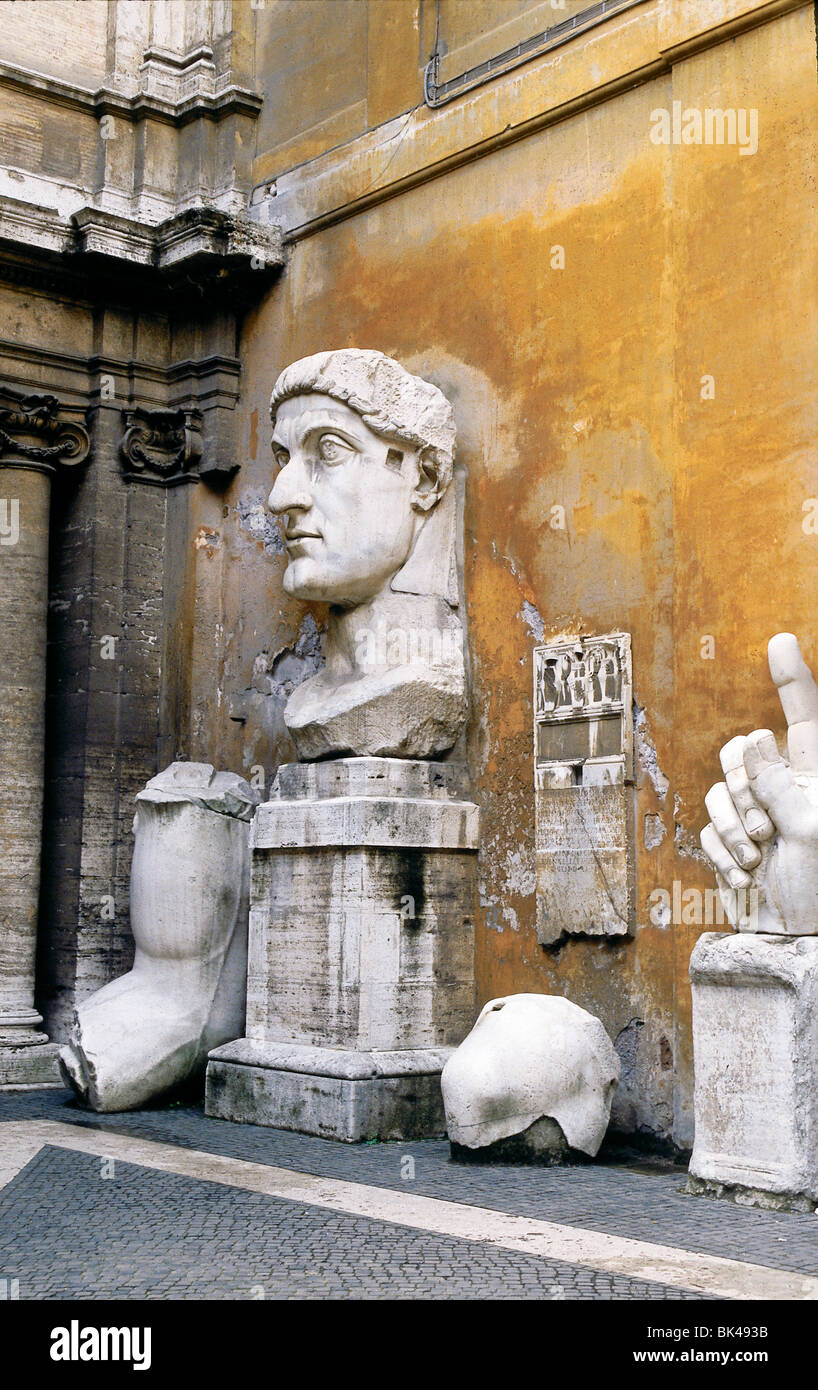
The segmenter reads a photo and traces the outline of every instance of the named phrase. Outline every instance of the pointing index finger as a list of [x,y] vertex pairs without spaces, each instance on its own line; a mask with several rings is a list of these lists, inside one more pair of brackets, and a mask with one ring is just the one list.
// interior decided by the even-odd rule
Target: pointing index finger
[[779,633],[770,640],[768,647],[769,670],[776,686],[788,727],[788,748],[790,763],[794,769],[818,773],[818,688],[802,656],[797,638],[791,633]]

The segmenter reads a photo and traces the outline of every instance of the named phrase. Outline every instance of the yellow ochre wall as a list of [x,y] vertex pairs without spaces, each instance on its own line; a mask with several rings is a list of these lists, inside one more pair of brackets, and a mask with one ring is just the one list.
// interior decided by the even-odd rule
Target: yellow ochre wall
[[[468,469],[465,571],[473,693],[469,756],[482,819],[477,965],[479,1001],[511,991],[559,991],[600,1016],[625,1056],[616,1122],[688,1144],[692,1129],[692,1055],[687,960],[701,925],[652,925],[648,898],[655,887],[711,887],[698,847],[705,791],[719,778],[718,749],[734,733],[783,723],[766,669],[765,642],[779,629],[798,632],[806,657],[818,667],[817,536],[810,532],[808,499],[818,497],[816,360],[816,35],[813,5],[732,0],[649,0],[435,113],[422,107],[421,71],[434,39],[435,6],[408,0],[302,0],[256,12],[256,81],[269,96],[256,159],[257,182],[274,181],[291,229],[287,271],[244,324],[243,471],[210,521],[213,591],[202,598],[198,700],[201,754],[238,770],[292,756],[262,677],[294,647],[307,610],[279,589],[286,559],[245,518],[271,486],[268,401],[272,381],[286,362],[327,347],[378,347],[449,391],[459,420],[459,459]],[[638,929],[631,941],[576,940],[545,950],[535,937],[532,649],[542,639],[612,630],[632,633],[635,701],[639,707],[636,832]],[[673,105],[757,110],[758,148],[653,143],[651,112]],[[501,49],[528,9],[535,33],[548,6],[480,2]],[[280,68],[265,81],[283,25],[300,65],[293,90]],[[251,690],[247,723],[227,720],[214,705],[240,686]],[[481,59],[462,12],[464,66]],[[646,849],[647,816],[662,818],[664,841]],[[443,0],[442,15],[456,40],[457,4]],[[552,528],[553,507],[565,508],[566,529]],[[390,144],[371,132],[389,120]]]

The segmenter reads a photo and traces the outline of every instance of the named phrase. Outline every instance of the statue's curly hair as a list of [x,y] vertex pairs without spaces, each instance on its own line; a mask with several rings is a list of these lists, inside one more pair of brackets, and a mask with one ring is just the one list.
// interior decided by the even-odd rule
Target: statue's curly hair
[[443,490],[452,477],[455,440],[454,416],[450,403],[436,386],[410,373],[396,361],[375,350],[340,349],[320,353],[298,360],[283,370],[275,383],[271,398],[271,416],[274,424],[279,403],[295,396],[312,393],[327,395],[355,410],[374,434],[403,441],[414,448],[431,451]]

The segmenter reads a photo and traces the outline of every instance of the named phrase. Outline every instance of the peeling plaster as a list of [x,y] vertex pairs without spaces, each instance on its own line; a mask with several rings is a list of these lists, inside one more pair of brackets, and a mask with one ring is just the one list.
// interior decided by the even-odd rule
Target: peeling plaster
[[637,1018],[631,1018],[627,1025],[621,1029],[615,1040],[615,1049],[619,1056],[622,1069],[621,1077],[622,1081],[630,1078],[634,1073],[639,1036],[639,1032],[644,1026],[644,1020]]
[[485,925],[488,930],[500,933],[504,932],[504,926],[501,920],[501,913],[497,899],[486,897],[482,885],[480,885],[479,892],[480,905],[485,909]]
[[681,798],[677,792],[674,799],[674,815],[675,831],[674,840],[677,853],[681,856],[693,859],[711,869],[710,861],[701,849],[698,843],[698,835],[685,828],[681,823],[681,819],[683,808]]
[[267,755],[259,756],[258,743],[279,751],[272,759],[276,767],[282,751],[285,762],[291,754],[288,735],[283,716],[284,708],[293,690],[324,664],[321,646],[322,632],[312,613],[308,612],[303,617],[296,639],[272,653],[267,649],[260,650],[253,659],[250,681],[244,689],[230,697],[231,717],[246,725],[241,759],[245,770],[267,760]]
[[516,849],[506,854],[505,865],[505,885],[510,894],[517,896],[529,896],[535,893],[536,877],[532,856],[524,854],[521,850]]
[[506,923],[512,931],[519,932],[520,926],[517,911],[507,904],[509,899],[533,897],[536,890],[536,877],[533,850],[521,846],[517,840],[508,848],[502,834],[498,833],[483,844],[481,858],[483,874],[479,881],[478,889],[480,905],[487,911],[487,924],[491,930],[502,932]]
[[612,1127],[631,1133],[671,1138],[673,1120],[672,1087],[672,1047],[668,1037],[669,1030],[661,1019],[633,1016],[617,1035],[614,1045],[621,1062],[621,1075],[612,1106]]
[[212,556],[222,543],[222,538],[220,533],[209,527],[203,525],[198,528],[194,541],[194,548],[198,550],[207,549],[208,554]]
[[646,710],[634,700],[634,742],[639,766],[649,778],[659,799],[665,801],[669,787],[669,780],[659,767],[656,749],[649,731]]
[[286,701],[294,689],[323,666],[322,634],[313,615],[308,612],[303,618],[296,641],[280,649],[269,662],[267,669],[269,680],[269,693]]
[[502,934],[507,926],[514,932],[519,932],[519,923],[516,911],[510,907],[501,907],[497,899],[486,899],[481,893],[481,904],[485,909],[485,924],[488,929]]
[[644,818],[644,842],[646,850],[651,850],[660,846],[666,837],[666,827],[661,817],[657,814],[647,813]]
[[239,529],[247,534],[255,541],[261,541],[266,555],[281,555],[286,553],[278,520],[267,508],[265,490],[259,487],[247,489],[238,499],[235,508]]
[[527,600],[524,600],[521,611],[518,615],[526,624],[532,637],[536,642],[544,642],[544,620],[534,605]]

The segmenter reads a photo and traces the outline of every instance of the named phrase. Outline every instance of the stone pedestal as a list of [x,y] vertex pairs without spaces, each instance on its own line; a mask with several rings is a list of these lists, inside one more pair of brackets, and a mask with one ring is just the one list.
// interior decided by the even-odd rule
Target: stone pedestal
[[700,938],[691,957],[695,1067],[695,1143],[690,1166],[690,1191],[736,1194],[772,1205],[814,1206],[818,1200],[818,937],[707,933]]
[[465,773],[460,765],[366,757],[281,767],[269,802],[259,808],[254,821],[246,1037],[212,1051],[208,1063],[206,1113],[349,1141],[432,1136],[446,1132],[439,1078],[451,1050],[466,1036],[474,1018],[473,903],[479,810],[465,798]]
[[59,1066],[59,1047],[49,1042],[47,1036],[39,1030],[43,1017],[33,1009],[22,1010],[16,1016],[4,1011],[0,1033],[0,1090],[20,1090],[62,1087]]

